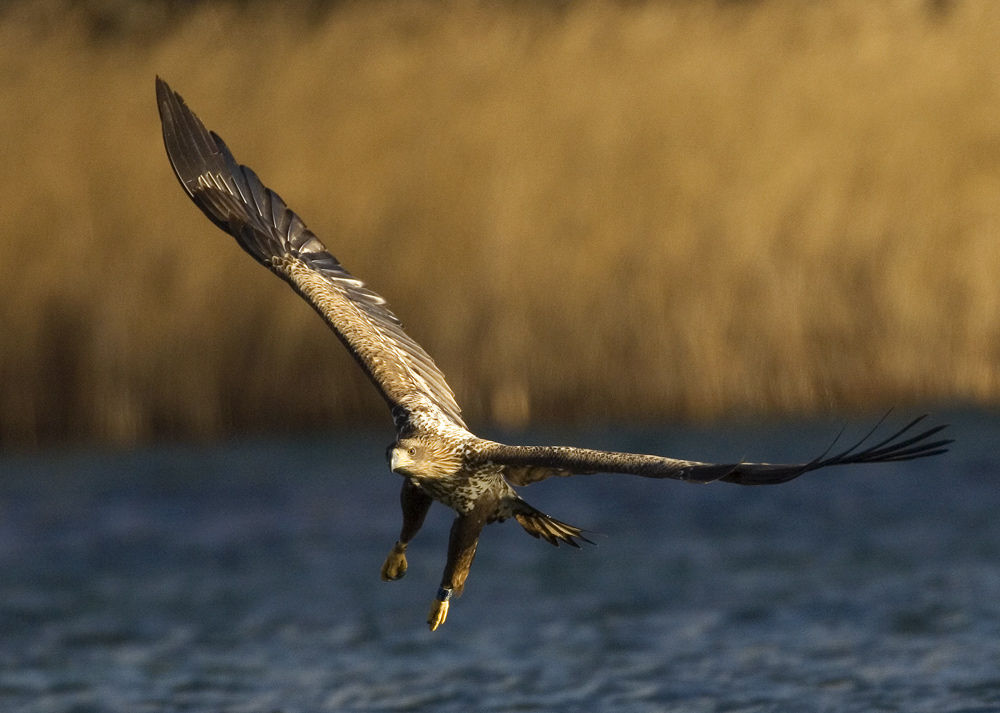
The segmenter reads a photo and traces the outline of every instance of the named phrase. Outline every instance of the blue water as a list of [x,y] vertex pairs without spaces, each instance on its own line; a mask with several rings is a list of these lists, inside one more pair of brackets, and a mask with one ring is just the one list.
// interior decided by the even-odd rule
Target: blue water
[[[1000,710],[1000,417],[953,413],[951,435],[960,439],[950,455],[929,461],[817,472],[783,486],[751,489],[724,484],[699,486],[610,475],[548,481],[521,491],[537,507],[596,533],[597,546],[578,551],[530,539],[513,522],[486,528],[464,597],[454,601],[447,624],[431,634],[424,623],[443,565],[450,514],[437,506],[410,550],[410,572],[400,582],[381,583],[378,570],[398,531],[398,478],[386,470],[383,454],[391,432],[346,432],[306,441],[239,442],[210,447],[173,447],[123,454],[69,452],[0,458],[0,712],[231,711],[270,713],[301,711],[925,711],[945,713]],[[825,447],[840,423],[682,430],[534,433],[518,436],[520,442],[546,440],[708,459],[806,459]]]

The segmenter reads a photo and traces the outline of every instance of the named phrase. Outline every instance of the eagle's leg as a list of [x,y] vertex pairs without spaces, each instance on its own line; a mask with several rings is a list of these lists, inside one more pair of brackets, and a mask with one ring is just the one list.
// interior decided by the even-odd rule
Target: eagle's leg
[[457,516],[450,531],[448,557],[438,593],[433,602],[427,620],[432,632],[446,621],[451,595],[460,596],[475,555],[481,531],[496,508],[498,500],[491,492],[480,496],[470,512]]
[[382,567],[381,574],[382,581],[390,581],[400,579],[405,575],[407,568],[406,551],[409,541],[414,537],[421,527],[433,499],[405,477],[400,495],[400,499],[403,516],[403,522],[399,538],[390,551]]

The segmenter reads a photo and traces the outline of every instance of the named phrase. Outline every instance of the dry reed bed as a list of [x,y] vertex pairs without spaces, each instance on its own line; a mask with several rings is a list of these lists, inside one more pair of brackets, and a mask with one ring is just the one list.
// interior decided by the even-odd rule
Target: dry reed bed
[[347,3],[316,20],[279,7],[208,5],[176,22],[151,42],[91,42],[70,7],[19,5],[0,22],[0,221],[5,258],[0,263],[0,444],[21,446],[67,438],[128,442],[159,437],[209,437],[246,429],[295,428],[386,417],[374,393],[315,315],[202,217],[177,187],[161,147],[152,76],[162,74],[237,154],[283,195],[347,266],[383,294],[449,376],[470,421],[707,418],[736,413],[794,413],[931,400],[995,404],[1000,398],[1000,7],[988,0],[929,5],[915,0],[765,1],[754,3],[581,3],[556,11],[531,3]]

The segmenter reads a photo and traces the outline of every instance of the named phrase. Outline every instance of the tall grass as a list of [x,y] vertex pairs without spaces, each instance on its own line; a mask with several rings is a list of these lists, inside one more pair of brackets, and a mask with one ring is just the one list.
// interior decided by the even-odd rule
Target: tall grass
[[281,193],[348,268],[382,293],[447,374],[471,424],[620,419],[705,419],[727,414],[786,414],[939,401],[997,404],[1000,389],[1000,5],[989,0],[937,3],[908,0],[762,0],[750,3],[688,2],[479,3],[457,1],[341,3],[318,14],[289,6],[213,4],[145,26],[141,34],[94,39],[75,4],[18,4],[0,17],[0,290],[0,444],[23,446],[67,438],[130,443],[164,437],[206,438],[238,431],[390,421],[374,392],[312,311],[205,220],[177,186],[161,147],[152,78],[159,73],[266,183]]

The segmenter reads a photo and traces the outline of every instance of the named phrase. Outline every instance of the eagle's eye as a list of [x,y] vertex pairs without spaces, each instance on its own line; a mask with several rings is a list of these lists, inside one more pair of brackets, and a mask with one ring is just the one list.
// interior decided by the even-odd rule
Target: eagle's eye
[[413,456],[415,456],[416,451],[415,447],[411,446],[408,450],[408,454],[412,457]]

